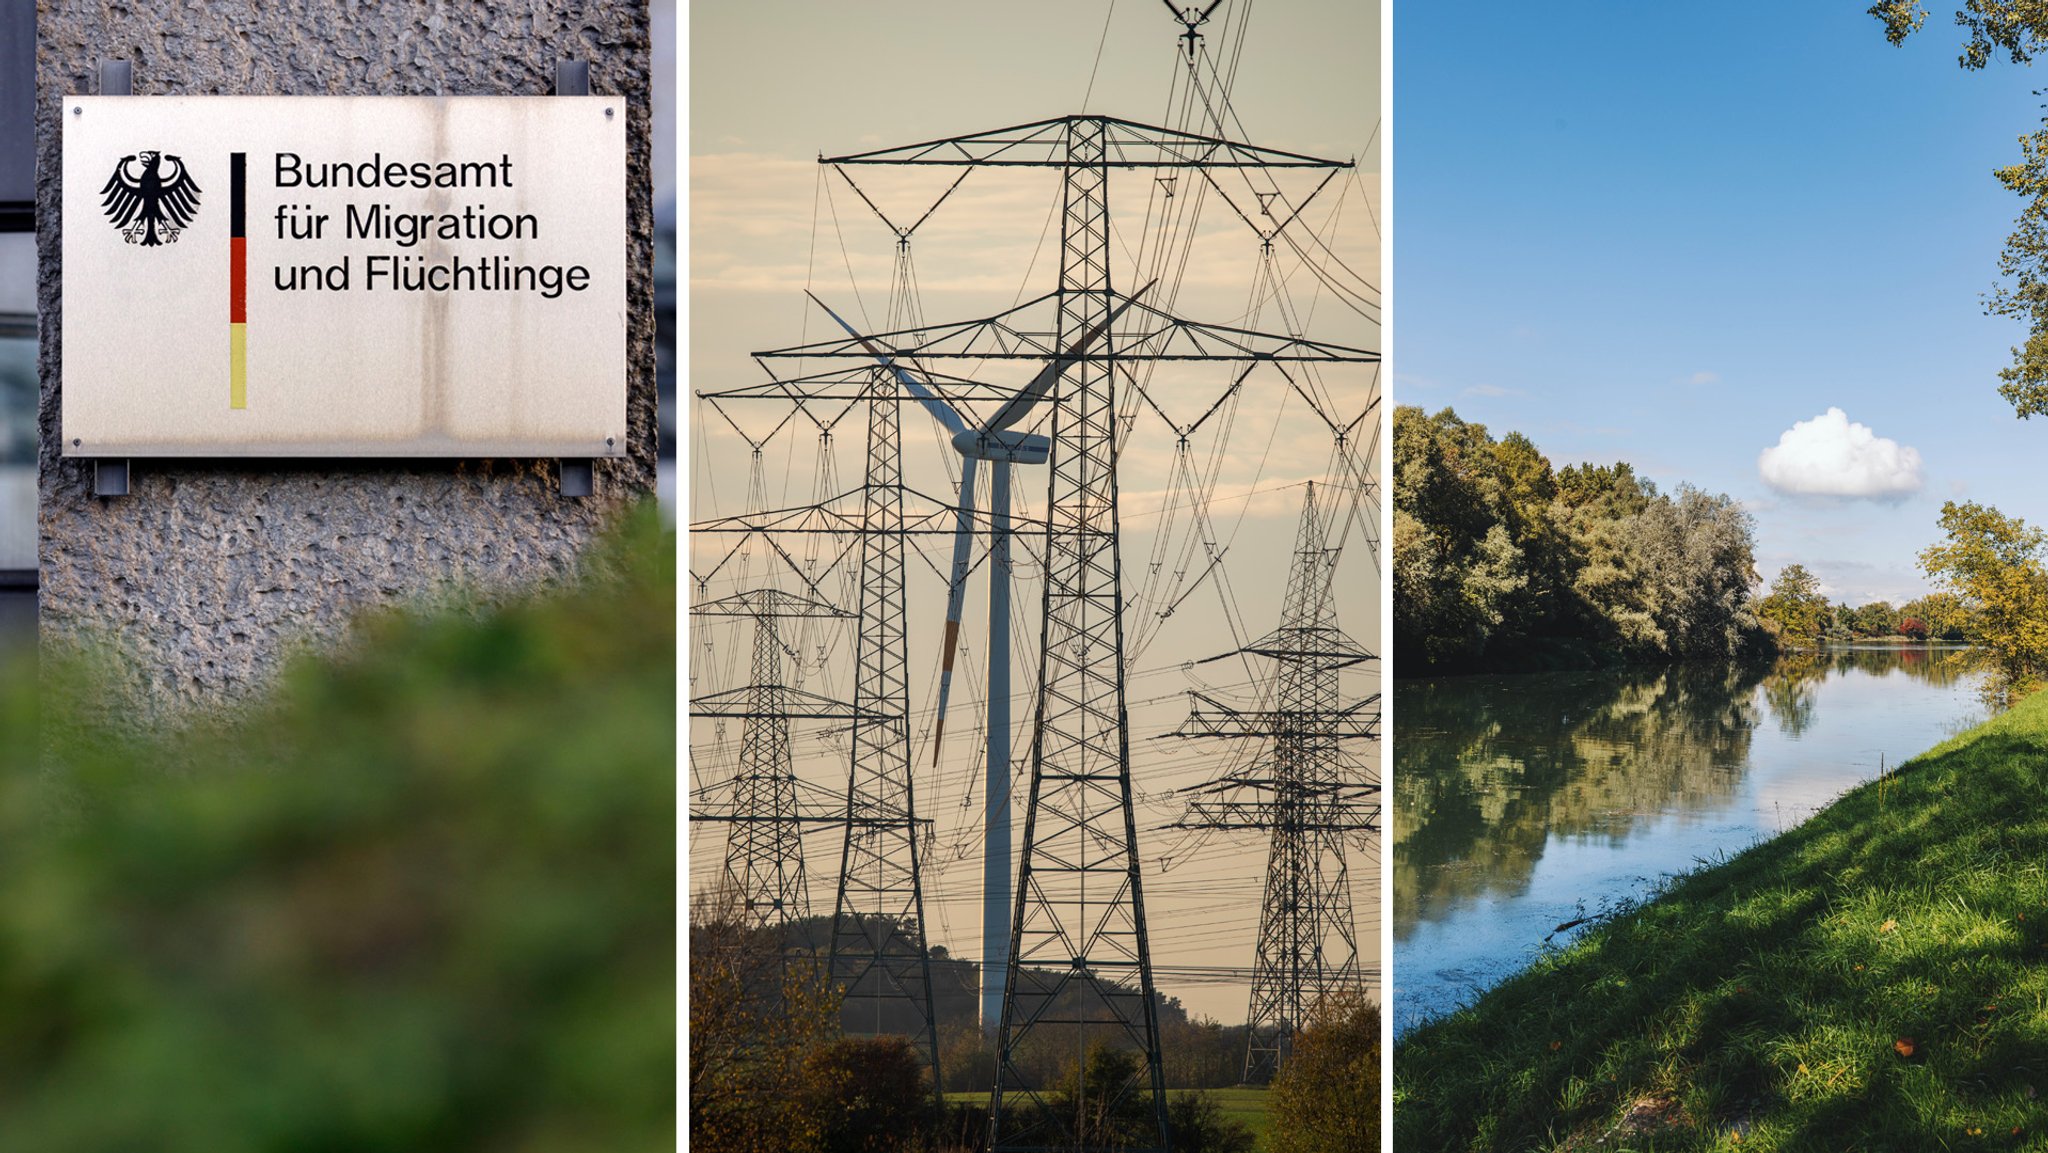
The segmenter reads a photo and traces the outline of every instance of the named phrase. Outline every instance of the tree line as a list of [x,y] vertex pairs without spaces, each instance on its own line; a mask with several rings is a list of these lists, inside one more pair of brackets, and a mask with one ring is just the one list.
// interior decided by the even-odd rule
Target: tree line
[[1754,522],[1735,499],[1682,484],[1668,495],[1626,463],[1554,467],[1525,435],[1512,432],[1498,439],[1448,408],[1429,416],[1420,407],[1402,406],[1394,415],[1394,646],[1407,670],[1447,672],[1585,666],[1625,661],[1730,658],[1771,652],[1775,638],[1755,610]]
[[1896,606],[1883,600],[1856,606],[1830,599],[1805,565],[1788,564],[1759,597],[1753,520],[1735,499],[1682,484],[1665,494],[1626,463],[1554,467],[1526,436],[1512,431],[1499,439],[1447,408],[1433,415],[1405,405],[1394,413],[1394,648],[1409,672],[1521,671],[1638,662],[1740,658],[1826,643],[1882,638],[1969,642],[1990,674],[1992,695],[2009,699],[2048,681],[2048,532],[1977,502],[1946,502],[1938,522],[1944,538],[1920,551],[1918,563],[1937,591]]
[[[936,1093],[912,1039],[901,1033],[912,1017],[890,1017],[879,1035],[866,1034],[843,1014],[842,991],[826,975],[830,919],[812,916],[770,929],[752,925],[735,888],[725,883],[695,896],[689,933],[689,1145],[713,1153],[979,1153],[986,1149],[989,1093],[997,1055],[979,1028],[974,997],[935,997],[945,1095]],[[1297,1037],[1293,1054],[1270,1086],[1267,1149],[1279,1153],[1327,1153],[1378,1146],[1379,1008],[1362,995],[1331,997]],[[1043,1024],[1010,1059],[1036,1095],[1017,1095],[1008,1105],[1022,1129],[1050,1128],[1041,1110],[1080,1130],[1089,1149],[1142,1146],[1152,1121],[1149,1093],[1126,1091],[1139,1078],[1142,1056],[1110,1028]],[[1247,1029],[1190,1016],[1177,999],[1155,994],[1169,1135],[1168,1153],[1254,1153],[1258,1141],[1245,1122],[1228,1115],[1212,1090],[1242,1083]],[[1079,1018],[1103,992],[1087,977],[1051,1008],[1053,1017]],[[933,960],[973,970],[936,946]]]
[[1787,642],[1810,645],[1835,640],[1897,635],[1910,639],[1963,640],[1973,644],[1990,678],[1987,688],[1992,697],[2009,701],[2042,685],[2048,673],[2048,532],[1982,503],[1945,502],[1938,522],[1946,538],[1920,551],[1919,565],[1938,590],[1895,609],[1883,600],[1858,608],[1828,602],[1816,578],[1801,565],[1790,565],[1777,576],[1757,611]]
[[1832,601],[1821,591],[1819,579],[1802,565],[1794,563],[1781,570],[1758,605],[1757,613],[1788,644],[1840,643],[1859,640],[1966,641],[1971,637],[1973,622],[1971,609],[1960,596],[1947,592],[1930,593],[1896,607],[1881,599],[1861,606]]

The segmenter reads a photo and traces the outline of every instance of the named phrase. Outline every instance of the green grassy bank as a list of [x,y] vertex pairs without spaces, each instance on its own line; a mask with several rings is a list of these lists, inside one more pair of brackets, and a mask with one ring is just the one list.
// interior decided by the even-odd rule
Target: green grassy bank
[[2048,693],[2042,694],[1850,793],[1798,829],[1674,882],[1660,898],[1602,925],[1456,1014],[1414,1030],[1396,1049],[1395,1147],[1422,1150],[1944,1150],[2048,1148]]

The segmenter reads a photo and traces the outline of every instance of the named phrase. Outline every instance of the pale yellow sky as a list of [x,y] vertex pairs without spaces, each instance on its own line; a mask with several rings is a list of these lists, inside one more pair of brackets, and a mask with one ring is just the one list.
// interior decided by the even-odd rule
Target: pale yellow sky
[[[1160,3],[891,3],[692,5],[690,13],[690,372],[684,395],[689,519],[739,513],[747,500],[748,452],[731,427],[690,394],[766,379],[748,352],[828,338],[830,322],[803,297],[807,286],[856,324],[882,324],[896,241],[840,177],[821,171],[815,157],[985,130],[1084,110],[1170,125],[1185,78],[1176,23]],[[1133,774],[1155,964],[1250,967],[1266,845],[1258,835],[1158,832],[1182,807],[1172,791],[1212,778],[1228,761],[1224,747],[1153,739],[1180,723],[1187,689],[1245,685],[1243,664],[1182,665],[1234,647],[1216,580],[1193,586],[1202,566],[1187,512],[1170,508],[1177,447],[1165,420],[1141,410],[1120,463]],[[1244,5],[1227,0],[1204,29],[1211,53],[1242,43],[1231,96],[1243,141],[1360,162],[1312,203],[1302,220],[1370,284],[1379,281],[1378,8],[1370,3],[1257,8],[1238,36]],[[1278,375],[1264,368],[1190,440],[1190,462],[1214,470],[1213,535],[1229,548],[1221,570],[1248,639],[1276,627],[1304,481],[1329,479],[1331,436]],[[913,749],[920,811],[938,823],[926,891],[932,939],[964,957],[980,957],[980,718],[985,604],[980,571],[970,589],[943,760],[930,771],[929,727],[949,542],[936,538],[909,556]],[[1058,179],[1054,172],[975,173],[919,230],[912,245],[922,313],[928,321],[975,319],[1052,289],[1057,268],[1057,231],[1045,235]],[[1224,204],[1207,200],[1173,310],[1187,319],[1277,331],[1294,315],[1317,339],[1377,350],[1378,325],[1343,309],[1283,247],[1272,268],[1287,290],[1257,294],[1259,240]],[[1148,172],[1112,174],[1114,281],[1126,290],[1142,282],[1130,258],[1151,249],[1160,198]],[[1017,828],[1021,837],[1039,587],[1021,550],[1014,607]],[[762,471],[769,508],[808,502],[818,468],[818,429],[800,417],[764,441]],[[1340,619],[1352,635],[1378,652],[1378,572],[1358,528],[1349,531],[1337,591]],[[928,416],[904,413],[905,476],[917,489],[951,500],[959,466]],[[1231,365],[1160,369],[1146,388],[1174,421],[1192,422],[1229,384]],[[861,170],[854,176],[892,219],[912,220],[959,172]],[[693,693],[744,683],[746,634],[728,625],[692,635]],[[1351,860],[1363,963],[1378,962],[1377,846],[1363,841]],[[1197,1011],[1231,1023],[1244,1020],[1248,981],[1198,984],[1163,977],[1159,985]],[[845,789],[843,736],[798,729],[798,775],[836,792]],[[693,786],[727,777],[739,742],[735,721],[720,744],[703,721],[692,724]],[[842,633],[806,638],[826,653],[806,687],[840,697],[850,695],[850,639]],[[1324,370],[1321,381],[1347,419],[1363,410],[1379,380],[1372,367]],[[824,831],[806,840],[813,907],[830,912],[838,839]],[[834,492],[859,484],[865,419],[856,411],[837,427]],[[719,870],[725,826],[691,829],[692,888]],[[789,410],[759,403],[726,407],[754,436],[764,436]],[[1021,469],[1015,489],[1020,516],[1044,506],[1045,470]],[[1020,386],[1030,367],[990,365],[987,382]],[[691,541],[692,567],[709,565],[706,541]],[[1347,676],[1347,692],[1377,691],[1367,676]]]

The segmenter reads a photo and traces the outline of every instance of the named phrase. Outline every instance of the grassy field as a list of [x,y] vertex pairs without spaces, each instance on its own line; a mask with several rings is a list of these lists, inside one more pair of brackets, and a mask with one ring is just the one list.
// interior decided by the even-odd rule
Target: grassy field
[[2048,1148],[2048,699],[2043,693],[1849,794],[1800,828],[1673,883],[1659,899],[1604,924],[1456,1014],[1413,1031],[1396,1050],[1395,1146],[1436,1150],[2011,1150]]
[[1267,1148],[1272,1121],[1268,1113],[1268,1091],[1264,1088],[1241,1088],[1209,1090],[1218,1100],[1226,1117],[1240,1121],[1247,1125],[1258,1139],[1260,1149]]
[[[1207,1090],[1218,1102],[1225,1117],[1243,1122],[1257,1137],[1260,1149],[1266,1148],[1271,1125],[1268,1109],[1268,1091],[1263,1088],[1240,1087]],[[985,1104],[989,1095],[985,1092],[950,1092],[945,1095],[949,1104]],[[1179,1093],[1179,1090],[1169,1090],[1169,1096]]]

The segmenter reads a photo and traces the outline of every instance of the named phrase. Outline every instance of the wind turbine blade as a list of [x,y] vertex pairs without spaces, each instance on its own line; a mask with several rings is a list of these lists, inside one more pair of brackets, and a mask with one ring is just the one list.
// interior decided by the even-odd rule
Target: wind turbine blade
[[933,746],[933,766],[937,765],[941,749],[951,680],[970,561],[974,488],[978,459],[972,456],[964,456],[960,492],[957,508],[953,558],[949,585]]
[[1003,405],[983,429],[983,433],[999,431],[1018,421],[1051,390],[1066,367],[1086,353],[1090,345],[1104,333],[1116,318],[1156,283],[1156,279],[1116,306],[1099,322],[1081,334],[1065,352],[1053,358],[1019,394]]
[[927,386],[842,318],[813,293],[805,293],[881,364],[890,369],[909,390],[940,422],[951,436],[967,431],[965,422]]

